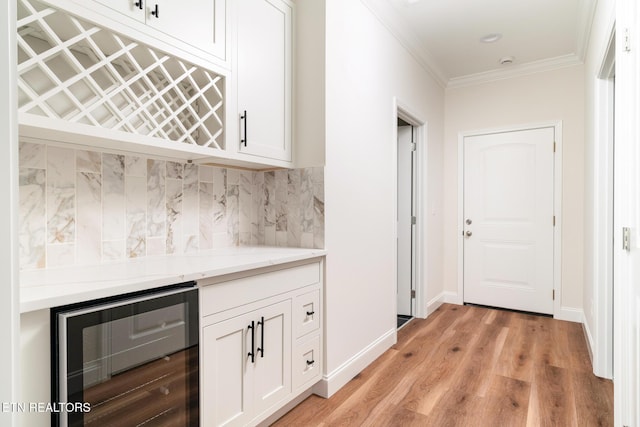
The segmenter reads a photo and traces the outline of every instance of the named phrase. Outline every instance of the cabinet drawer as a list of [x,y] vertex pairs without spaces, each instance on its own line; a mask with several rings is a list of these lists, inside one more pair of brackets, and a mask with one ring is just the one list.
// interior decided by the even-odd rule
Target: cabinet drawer
[[294,390],[303,385],[308,385],[320,379],[321,369],[320,342],[320,336],[316,335],[295,346],[293,357],[293,388]]
[[307,286],[320,283],[321,276],[319,261],[291,267],[284,266],[275,271],[253,272],[251,276],[231,280],[218,277],[198,281],[200,288],[200,310],[202,316],[207,316],[277,295],[283,294]]
[[297,296],[294,302],[294,332],[296,339],[310,332],[317,330],[320,324],[320,290],[316,288],[316,290]]

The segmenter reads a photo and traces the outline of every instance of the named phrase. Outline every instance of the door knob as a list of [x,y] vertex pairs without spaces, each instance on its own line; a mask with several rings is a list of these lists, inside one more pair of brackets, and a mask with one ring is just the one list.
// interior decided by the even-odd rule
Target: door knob
[[466,231],[465,233],[466,237],[470,237],[472,236],[472,232],[470,231]]

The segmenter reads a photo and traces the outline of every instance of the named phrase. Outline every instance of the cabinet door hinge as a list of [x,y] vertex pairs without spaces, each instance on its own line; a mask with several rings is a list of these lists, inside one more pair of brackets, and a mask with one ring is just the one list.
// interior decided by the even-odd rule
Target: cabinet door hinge
[[554,140],[553,147],[553,151],[555,154],[556,150],[556,143]]
[[552,300],[555,301],[555,290],[552,290]]
[[631,232],[630,228],[626,227],[623,227],[622,232],[622,247],[624,251],[630,252],[631,248]]
[[417,149],[417,144],[413,142],[411,144],[411,151],[414,151],[414,153]]
[[416,296],[416,292],[415,290],[411,290],[411,298],[415,298]]
[[415,216],[412,216],[411,219],[411,224],[414,225],[416,224],[417,220]]
[[552,221],[553,223],[554,228],[556,225],[556,218],[554,214],[553,219]]
[[631,52],[630,41],[630,32],[629,28],[625,28],[624,33],[624,48],[623,48],[625,52]]

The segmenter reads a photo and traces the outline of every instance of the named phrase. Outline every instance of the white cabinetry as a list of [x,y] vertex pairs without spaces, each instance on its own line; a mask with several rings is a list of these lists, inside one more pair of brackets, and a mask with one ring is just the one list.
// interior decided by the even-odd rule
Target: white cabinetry
[[226,0],[183,0],[179,1],[169,0],[93,0],[128,17],[123,19],[131,19],[145,24],[161,32],[202,50],[208,54],[225,59],[226,4]]
[[210,416],[203,417],[203,425],[247,424],[257,414],[261,413],[276,404],[291,392],[290,368],[291,348],[291,331],[290,326],[291,304],[289,300],[278,303],[203,328],[203,339],[204,351],[202,388],[209,397],[204,403],[203,413]]
[[263,169],[267,167],[292,167],[292,60],[293,2],[286,0],[20,0],[18,11],[18,60],[19,120],[21,136],[65,143],[227,165]]
[[321,262],[316,261],[293,264],[286,267],[263,269],[253,275],[239,278],[214,278],[199,282],[202,320],[201,353],[201,423],[206,426],[239,425],[254,425],[264,420],[297,396],[312,386],[320,379],[322,362],[320,313],[322,273]]
[[284,161],[291,161],[291,107],[292,67],[292,25],[293,13],[291,3],[281,0],[237,0],[237,11],[236,34],[237,39],[236,50],[237,54],[235,71],[237,84],[240,127],[240,152]]

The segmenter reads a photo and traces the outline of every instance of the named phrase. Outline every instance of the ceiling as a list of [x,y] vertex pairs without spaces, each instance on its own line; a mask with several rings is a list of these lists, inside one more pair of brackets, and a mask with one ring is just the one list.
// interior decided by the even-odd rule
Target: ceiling
[[[582,63],[596,0],[371,0],[366,2],[382,20],[386,20],[391,28],[413,52],[418,54],[443,84],[448,86],[481,80],[491,80],[509,75]],[[491,34],[500,34],[502,38],[492,43],[483,43],[480,38]],[[500,59],[513,56],[513,63],[501,66]]]

